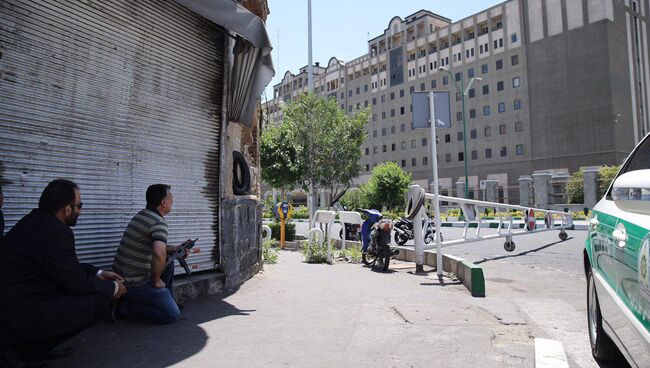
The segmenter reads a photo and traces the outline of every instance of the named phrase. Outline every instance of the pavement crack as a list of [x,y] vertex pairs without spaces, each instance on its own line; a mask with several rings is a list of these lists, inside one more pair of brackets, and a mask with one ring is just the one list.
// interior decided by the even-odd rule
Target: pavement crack
[[392,309],[394,313],[398,316],[405,322],[409,324],[411,324],[413,323],[409,321],[395,306],[391,306]]

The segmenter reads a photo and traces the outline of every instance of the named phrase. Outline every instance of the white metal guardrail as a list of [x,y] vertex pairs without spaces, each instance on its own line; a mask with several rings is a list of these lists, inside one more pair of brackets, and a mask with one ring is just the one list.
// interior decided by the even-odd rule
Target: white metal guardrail
[[[424,216],[428,216],[423,206],[426,200],[433,202],[436,234],[435,239],[435,245],[437,252],[437,265],[442,264],[442,247],[498,238],[505,238],[504,249],[509,252],[514,251],[515,245],[511,237],[554,230],[560,230],[559,236],[561,240],[566,240],[568,236],[565,230],[573,226],[573,219],[572,214],[558,211],[540,209],[500,203],[474,200],[426,193],[421,187],[414,185],[409,192],[407,208],[407,217],[411,218],[414,224],[416,262],[418,269],[422,267],[425,249],[432,249],[434,244],[426,245],[422,233],[422,225]],[[462,235],[459,239],[451,239],[446,235],[444,242],[439,235],[442,230],[440,205],[441,201],[458,204],[462,212],[465,224]],[[514,222],[512,211],[523,211],[524,227],[520,228],[518,223]],[[483,223],[497,223],[496,233],[485,234]],[[496,220],[488,221],[480,216],[488,209],[492,209]],[[437,274],[442,277],[442,267],[438,267]],[[543,220],[537,220],[536,215],[543,214]]]
[[[330,265],[332,262],[331,237],[330,233],[335,220],[336,213],[332,211],[316,210],[314,217],[314,228],[310,229],[308,233],[307,241],[309,242],[316,241],[321,247],[326,240],[327,243],[327,260]],[[322,224],[325,226],[325,231],[321,230],[318,226]]]

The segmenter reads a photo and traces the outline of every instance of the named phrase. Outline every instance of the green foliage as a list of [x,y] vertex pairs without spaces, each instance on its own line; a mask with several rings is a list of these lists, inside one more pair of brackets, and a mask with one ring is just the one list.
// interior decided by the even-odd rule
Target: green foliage
[[309,263],[327,263],[327,250],[326,245],[320,246],[318,242],[314,239],[310,241],[304,240],[302,245],[300,249],[301,254],[305,257],[305,261]]
[[[292,187],[299,181],[302,171],[299,158],[299,148],[295,146],[291,127],[285,124],[281,124],[276,126],[269,126],[264,129],[261,136],[260,152],[261,172],[264,181],[273,187],[282,189]],[[275,198],[271,200],[275,203]]]
[[276,242],[273,240],[264,240],[262,246],[263,263],[268,264],[273,264],[277,263],[278,256],[278,252],[275,246]]
[[349,246],[344,249],[341,250],[339,256],[345,260],[352,263],[360,263],[362,258],[362,252],[360,247],[354,246]]
[[[285,222],[285,241],[293,241],[295,238],[295,224],[289,221]],[[280,226],[281,228],[281,222],[274,222],[268,225],[270,226],[272,233],[272,239],[280,240],[281,231]]]
[[452,208],[447,211],[447,216],[450,217],[459,217],[461,214],[461,210],[456,208]]
[[391,211],[383,211],[382,213],[383,217],[389,219],[393,220],[397,219],[401,217],[401,214],[397,212]]
[[281,125],[291,132],[289,139],[297,154],[299,173],[297,182],[307,190],[310,184],[329,189],[333,197],[351,185],[354,178],[358,176],[360,169],[359,161],[362,155],[361,146],[366,138],[365,124],[369,121],[369,110],[363,110],[349,116],[340,109],[336,99],[325,99],[312,93],[299,95],[295,101],[287,103],[283,109],[284,119]]
[[367,200],[362,189],[348,189],[339,201],[342,205],[346,207],[350,210],[353,210],[357,208],[367,208]]
[[406,197],[406,193],[411,183],[411,174],[406,172],[394,162],[386,162],[376,166],[373,170],[371,177],[363,189],[370,207],[380,209],[385,207],[392,210],[405,205]]
[[309,215],[308,208],[304,206],[294,208],[292,214],[292,218],[295,219],[308,219]]
[[580,169],[572,174],[567,184],[567,190],[569,203],[584,203],[584,173],[582,169]]
[[604,166],[599,170],[597,179],[598,183],[598,191],[597,195],[599,199],[603,197],[608,189],[611,183],[614,179],[620,168],[620,166]]

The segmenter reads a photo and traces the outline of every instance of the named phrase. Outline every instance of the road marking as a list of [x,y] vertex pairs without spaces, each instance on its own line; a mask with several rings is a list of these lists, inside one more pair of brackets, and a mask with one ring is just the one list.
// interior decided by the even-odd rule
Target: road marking
[[560,341],[541,338],[535,338],[534,342],[535,348],[535,368],[569,368],[562,343]]

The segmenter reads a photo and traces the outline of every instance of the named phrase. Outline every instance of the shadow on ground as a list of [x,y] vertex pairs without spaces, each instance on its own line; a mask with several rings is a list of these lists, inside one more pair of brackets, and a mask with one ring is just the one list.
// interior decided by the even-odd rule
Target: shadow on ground
[[241,310],[222,299],[231,294],[218,297],[211,297],[187,303],[179,321],[171,325],[158,325],[142,320],[130,320],[123,323],[102,322],[61,346],[75,346],[75,353],[66,359],[51,361],[48,367],[58,368],[69,367],[141,367],[168,367],[184,360],[200,351],[206,346],[208,337],[204,329],[198,326],[203,323],[222,318],[241,316],[247,316],[256,310]]
[[[498,260],[524,256],[533,253],[538,252],[545,249],[565,242],[565,241],[559,241],[553,242],[537,248],[525,251],[515,254],[504,255],[491,258],[484,258],[478,261],[472,262],[477,265],[487,262]],[[567,240],[573,239],[573,237],[569,237]]]

